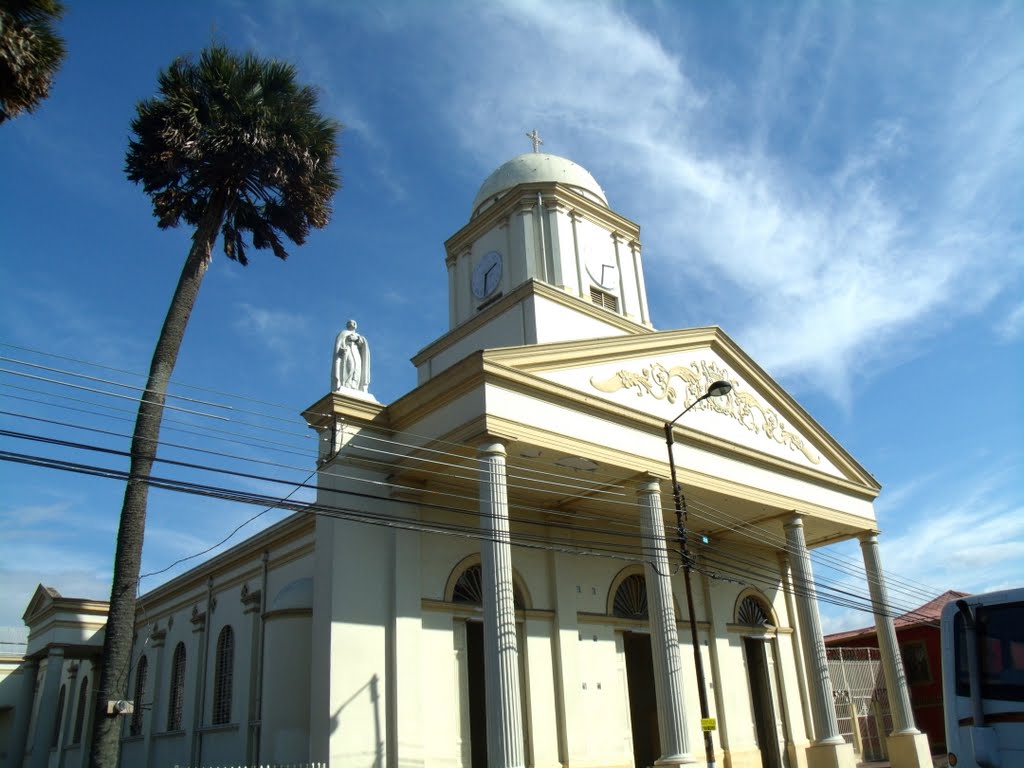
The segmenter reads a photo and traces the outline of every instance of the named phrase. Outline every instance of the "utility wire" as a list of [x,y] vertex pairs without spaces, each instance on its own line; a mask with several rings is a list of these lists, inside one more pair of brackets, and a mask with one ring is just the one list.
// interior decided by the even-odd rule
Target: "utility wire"
[[[569,497],[574,493],[581,495],[590,494],[602,490],[598,482],[592,483],[583,483],[574,488],[562,488],[563,491],[568,491]],[[59,372],[74,376],[82,375],[46,366],[39,366],[25,361],[15,360],[11,358],[2,358],[17,363],[47,370],[53,372]],[[182,398],[184,399],[210,406],[222,407],[258,415],[262,417],[267,417],[267,415],[257,411],[242,411],[242,409],[234,409],[230,406],[224,406],[223,404],[206,401],[200,401],[187,398]],[[398,445],[400,449],[414,449],[420,451],[430,451],[434,449],[428,449],[421,445],[416,445],[409,443],[399,443],[392,441],[392,443]],[[178,384],[178,386],[183,386],[198,390],[205,391],[220,395],[231,397],[241,397],[228,393],[220,392],[190,385],[184,385]],[[823,554],[820,549],[812,550],[812,558],[819,559],[830,559],[834,562],[838,562],[837,558],[828,557],[823,558]],[[284,406],[264,401],[257,401],[250,398],[240,398],[268,406],[290,410]],[[84,377],[90,380],[113,384],[117,386],[125,387],[129,385],[102,379],[98,377]],[[899,581],[898,575],[890,572],[887,573],[889,586],[891,590],[894,584]],[[51,355],[58,358],[95,366],[96,364],[70,358],[61,358],[61,356]],[[214,414],[210,414],[199,411],[194,413],[200,417],[215,418],[219,418]],[[92,388],[82,388],[89,391],[108,396],[112,394],[101,390],[96,390]],[[39,354],[49,354],[35,350],[31,350],[21,347],[13,347],[25,351],[29,351]],[[391,455],[408,459],[407,455],[395,451]],[[27,375],[20,372],[13,372],[6,369],[0,369],[0,371],[11,373],[18,375]],[[613,494],[615,493],[604,488],[604,494],[613,495],[624,496],[624,494]],[[142,375],[120,370],[107,368],[112,370],[133,375],[141,376]],[[465,454],[450,453],[449,455],[460,458],[465,458]],[[764,538],[763,535],[766,531],[763,529],[758,532],[758,536],[763,542]],[[863,578],[868,578],[865,574],[861,576],[859,567],[853,566],[856,570],[856,573]],[[436,444],[442,443],[445,441],[439,441],[435,438],[427,438]],[[548,471],[546,474],[558,478],[562,477]],[[65,382],[54,382],[48,378],[43,380],[74,386]],[[552,488],[556,488],[559,486],[558,482],[552,481]],[[308,440],[310,436],[306,433],[302,433],[302,437]],[[246,424],[249,426],[260,428],[265,428],[260,425]],[[445,462],[438,462],[439,467],[445,467]],[[935,594],[934,590],[927,593],[929,597]],[[597,501],[602,499],[588,498],[588,501]],[[381,438],[372,437],[372,439],[383,442]],[[41,377],[29,376],[32,379],[42,379]],[[755,537],[748,532],[746,535],[753,539]],[[777,534],[769,534],[772,536],[777,539]],[[615,504],[622,504],[622,501],[616,501]],[[461,448],[465,451],[465,446],[457,446]],[[533,470],[526,469],[528,473]],[[445,453],[440,451],[435,451],[438,453]],[[514,474],[510,469],[510,475]],[[98,367],[105,368],[105,366],[96,366]],[[4,345],[12,347],[15,345]],[[145,389],[135,388],[143,391]],[[530,477],[528,474],[523,477]],[[451,464],[446,464],[450,468]],[[925,594],[922,589],[921,594]],[[168,406],[170,409],[174,406]],[[562,483],[564,487],[564,480]]]
[[[301,504],[263,494],[163,477],[152,476],[146,481],[154,487],[216,498],[253,504],[264,504],[295,511],[308,511],[337,518],[424,532],[463,536],[475,539],[496,540],[477,527],[473,528],[441,521],[413,521],[401,516],[334,504]],[[513,545],[556,551],[604,556],[635,562],[642,560],[642,554],[635,545],[628,547],[610,547],[605,542],[584,541],[517,534],[509,540]],[[127,479],[127,471],[3,451],[0,460],[16,462],[122,480]],[[848,607],[850,602],[819,594],[821,601]],[[343,492],[347,496],[353,496],[402,503],[402,500],[385,499],[367,494]],[[423,507],[422,502],[407,502],[418,507]],[[124,453],[103,448],[108,453]],[[45,439],[41,442],[60,442]],[[231,473],[246,477],[245,473]]]

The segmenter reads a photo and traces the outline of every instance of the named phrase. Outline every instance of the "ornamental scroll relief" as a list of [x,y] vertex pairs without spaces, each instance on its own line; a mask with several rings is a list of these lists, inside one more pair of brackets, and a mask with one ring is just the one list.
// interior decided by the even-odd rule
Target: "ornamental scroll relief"
[[691,402],[704,395],[712,382],[723,379],[733,384],[732,392],[723,397],[705,399],[696,406],[696,410],[710,410],[727,415],[755,434],[762,434],[792,450],[801,452],[814,465],[821,463],[821,458],[808,447],[800,437],[790,432],[778,414],[758,401],[753,395],[740,391],[725,369],[713,362],[695,361],[686,366],[667,368],[660,363],[653,363],[641,369],[639,373],[619,369],[612,377],[602,381],[591,376],[590,384],[601,392],[611,393],[624,389],[635,389],[638,397],[646,395],[675,404],[680,395],[671,380],[678,379],[682,382],[684,400]]

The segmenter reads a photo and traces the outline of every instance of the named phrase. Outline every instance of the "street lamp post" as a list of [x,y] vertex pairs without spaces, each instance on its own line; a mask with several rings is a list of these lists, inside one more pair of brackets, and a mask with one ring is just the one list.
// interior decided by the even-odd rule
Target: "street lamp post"
[[[681,554],[686,596],[699,697],[700,710],[702,721],[711,718],[705,683],[705,678],[691,586],[691,558],[688,548],[681,490],[677,480],[673,449],[674,441],[673,429],[676,422],[699,403],[711,397],[719,397],[728,394],[733,387],[728,382],[719,380],[711,384],[705,393],[691,404],[674,419],[664,425],[677,523],[677,531]],[[711,768],[715,767],[715,756],[711,730],[703,730],[707,767]]]

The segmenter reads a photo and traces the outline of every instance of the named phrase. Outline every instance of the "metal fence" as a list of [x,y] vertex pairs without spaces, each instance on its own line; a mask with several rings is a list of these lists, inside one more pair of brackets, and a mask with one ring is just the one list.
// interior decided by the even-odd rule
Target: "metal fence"
[[892,731],[891,713],[878,649],[870,648],[826,648],[829,672],[833,688],[833,701],[840,730],[847,742],[852,744],[855,752],[865,761],[878,761],[888,759],[885,736]]

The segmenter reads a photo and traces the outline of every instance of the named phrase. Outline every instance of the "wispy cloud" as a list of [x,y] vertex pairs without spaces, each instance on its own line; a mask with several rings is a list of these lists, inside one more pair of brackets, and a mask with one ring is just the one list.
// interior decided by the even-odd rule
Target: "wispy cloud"
[[909,483],[904,493],[897,492],[878,516],[884,531],[880,541],[887,567],[900,577],[929,584],[941,590],[954,589],[979,592],[998,588],[1013,580],[1024,557],[1024,507],[1020,502],[1018,483],[1019,467],[1009,463],[972,474],[970,466],[963,471],[971,480],[966,486],[959,481],[960,475],[932,476]]
[[1011,342],[1020,339],[1024,334],[1024,301],[1011,308],[1008,314],[1007,314],[997,322],[995,330],[998,337],[1005,342]]
[[122,323],[114,320],[100,308],[70,289],[56,288],[46,290],[18,288],[20,284],[18,277],[7,269],[0,269],[0,282],[9,286],[11,295],[0,303],[0,326],[6,340],[27,347],[118,367],[136,366],[139,359],[146,359],[145,346],[128,327],[119,327]]
[[[1020,214],[1003,208],[1003,220],[991,215],[991,201],[1021,199],[1021,136],[1024,132],[1024,109],[1011,93],[1024,91],[1024,51],[1006,41],[997,13],[978,20],[988,43],[970,43],[969,56],[949,55],[963,41],[962,28],[931,25],[919,33],[923,62],[895,56],[855,69],[850,62],[886,55],[880,43],[915,21],[897,13],[851,18],[805,11],[797,21],[776,14],[776,25],[763,30],[761,69],[748,81],[736,78],[726,99],[701,87],[704,80],[619,5],[516,3],[494,5],[467,20],[458,44],[472,64],[454,78],[447,109],[454,131],[471,155],[494,162],[496,148],[519,136],[509,125],[549,127],[556,137],[545,148],[585,161],[611,191],[613,208],[637,213],[645,227],[649,268],[676,275],[671,302],[653,300],[670,309],[657,318],[665,328],[699,321],[701,308],[715,305],[717,317],[773,374],[798,378],[846,403],[854,381],[872,366],[898,363],[902,340],[929,334],[935,317],[952,318],[984,308],[1007,287],[1005,277],[1021,262]],[[928,178],[926,199],[908,199],[906,180]],[[745,93],[753,115],[736,113]],[[901,86],[900,99],[893,98],[887,78]],[[804,107],[811,108],[811,126],[798,115]],[[751,136],[750,144],[728,140],[738,134]],[[800,84],[800,103],[789,93]],[[854,111],[867,122],[850,122]]]
[[308,330],[309,322],[305,316],[283,310],[268,309],[241,302],[236,305],[234,327],[239,334],[273,353],[279,373],[285,373],[297,364],[295,356],[296,339]]

